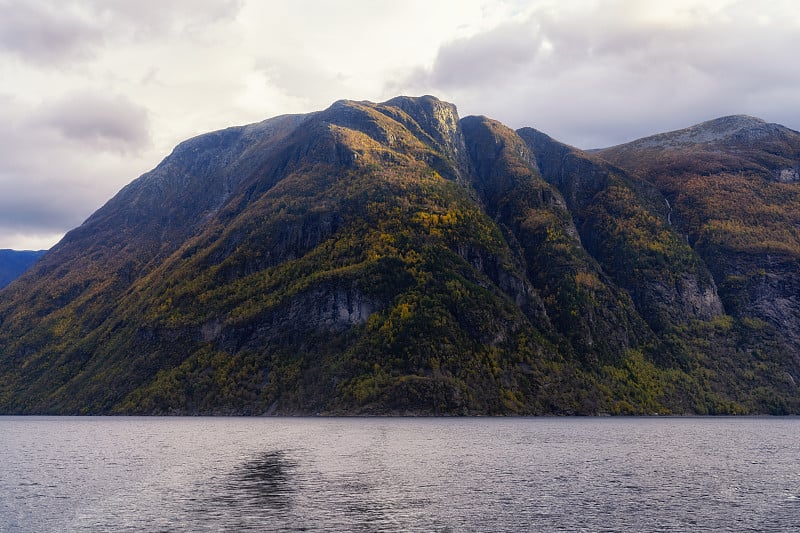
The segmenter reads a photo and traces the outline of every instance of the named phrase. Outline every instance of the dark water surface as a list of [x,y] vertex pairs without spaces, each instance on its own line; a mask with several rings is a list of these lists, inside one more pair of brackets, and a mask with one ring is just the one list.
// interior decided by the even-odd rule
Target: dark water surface
[[659,418],[407,419],[99,418],[0,417],[0,531],[523,531],[800,531],[800,418]]

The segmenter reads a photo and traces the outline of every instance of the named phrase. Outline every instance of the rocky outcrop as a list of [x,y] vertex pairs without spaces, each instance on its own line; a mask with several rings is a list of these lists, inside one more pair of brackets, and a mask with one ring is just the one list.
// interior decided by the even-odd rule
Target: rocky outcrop
[[293,298],[286,309],[276,314],[276,322],[273,327],[283,330],[290,329],[301,331],[325,331],[341,333],[355,326],[364,324],[373,313],[381,310],[385,304],[367,296],[354,287],[320,285]]

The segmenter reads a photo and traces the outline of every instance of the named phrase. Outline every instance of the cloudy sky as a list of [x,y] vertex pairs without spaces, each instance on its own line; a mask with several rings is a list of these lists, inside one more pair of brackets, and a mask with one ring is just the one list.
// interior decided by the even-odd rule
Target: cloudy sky
[[432,94],[457,104],[461,115],[484,114],[514,127],[532,126],[579,148],[607,146],[729,114],[747,113],[800,130],[800,4],[794,0],[529,0],[0,0],[0,248],[45,249],[81,222],[131,180],[155,166],[181,140],[211,130],[259,121],[273,115],[320,110],[339,98],[382,101],[398,94]]

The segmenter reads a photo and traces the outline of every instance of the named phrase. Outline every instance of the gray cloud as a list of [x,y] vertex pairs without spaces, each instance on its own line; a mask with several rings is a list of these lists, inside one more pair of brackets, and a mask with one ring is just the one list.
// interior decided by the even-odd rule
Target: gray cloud
[[201,32],[207,25],[235,17],[243,5],[240,0],[165,0],[157,2],[150,0],[65,0],[54,2],[39,0],[0,0],[0,51],[14,54],[26,61],[48,65],[66,64],[92,58],[102,51],[102,47],[121,41],[143,41],[159,36]]
[[95,196],[72,185],[54,180],[46,184],[38,179],[42,174],[33,175],[30,168],[21,173],[11,173],[3,172],[0,176],[0,241],[7,243],[6,247],[15,246],[8,243],[16,236],[28,235],[33,236],[52,236],[62,234],[66,229],[75,227],[87,217],[87,200],[97,200]]
[[[63,233],[65,227],[75,227],[85,215],[84,213],[76,213],[75,204],[70,205],[65,202],[63,196],[57,203],[45,195],[37,195],[32,198],[26,198],[19,189],[13,189],[14,197],[4,196],[0,203],[0,234],[28,233],[39,234],[54,234]],[[4,193],[8,193],[9,186],[3,184]]]
[[[40,242],[47,247],[67,230],[78,225],[130,180],[154,166],[167,149],[162,144],[175,142],[164,125],[165,110],[157,104],[163,100],[152,87],[161,72],[180,72],[161,92],[189,90],[196,80],[185,76],[187,62],[195,61],[189,51],[214,49],[215,38],[226,35],[244,3],[240,0],[0,0],[0,60],[4,73],[0,88],[0,200],[0,247],[32,247],[27,242]],[[151,120],[161,124],[157,141],[151,137]],[[209,80],[215,75],[211,66]]]
[[456,102],[463,113],[487,114],[516,127],[527,125],[546,131],[557,138],[582,147],[605,146],[659,131],[682,127],[720,115],[738,113],[752,114],[796,128],[800,125],[800,69],[795,68],[795,51],[800,49],[800,32],[796,31],[800,11],[793,2],[777,2],[755,5],[742,2],[694,7],[689,11],[673,10],[671,19],[648,17],[648,9],[656,4],[638,1],[619,1],[587,4],[564,3],[565,7],[538,10],[524,21],[499,27],[472,37],[448,43],[440,49],[432,68],[418,71],[394,85],[402,91],[439,93]]
[[89,56],[91,48],[103,40],[102,29],[85,13],[81,13],[74,5],[67,2],[59,3],[50,3],[39,1],[0,0],[0,49],[14,53],[25,59],[40,63],[53,63],[69,58],[83,58]]
[[539,62],[543,43],[543,37],[536,27],[530,24],[517,23],[504,25],[471,38],[456,41],[440,49],[435,65],[429,74],[422,70],[417,72],[416,76],[431,76],[429,81],[446,88],[459,88],[480,87],[488,80],[503,81],[514,77]]
[[82,144],[88,147],[122,152],[139,151],[149,145],[149,120],[146,110],[122,96],[111,97],[84,92],[65,96],[60,100],[46,105],[35,115],[34,124],[52,128],[60,134],[64,139]]
[[[24,102],[0,94],[0,150],[0,241],[8,247],[21,240],[18,236],[46,236],[50,239],[79,224],[122,186],[145,169],[143,161],[154,156],[149,152],[146,121],[142,121],[142,111],[133,104],[121,98],[99,98],[85,93],[36,109],[29,109]],[[143,151],[143,156],[134,155],[133,150]],[[132,126],[125,121],[136,122]]]

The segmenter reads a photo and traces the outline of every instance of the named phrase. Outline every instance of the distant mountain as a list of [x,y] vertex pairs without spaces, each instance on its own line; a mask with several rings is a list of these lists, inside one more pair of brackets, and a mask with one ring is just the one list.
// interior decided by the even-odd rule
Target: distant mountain
[[800,343],[794,338],[799,311],[796,264],[798,139],[798,133],[748,117],[732,117],[589,154],[560,143],[531,128],[514,131],[486,117],[459,118],[453,105],[429,97],[399,97],[383,103],[340,101],[317,113],[277,117],[257,124],[210,133],[181,143],[158,167],[128,185],[0,295],[0,413],[285,414],[468,414],[799,413]]
[[18,277],[34,263],[46,251],[22,251],[6,249],[0,249],[0,290]]
[[706,264],[714,276],[724,308],[730,315],[745,320],[759,330],[775,331],[788,359],[800,364],[800,134],[783,126],[747,116],[731,116],[714,120],[683,130],[654,136],[600,151],[600,156],[643,177],[658,187],[670,204],[671,221]]

